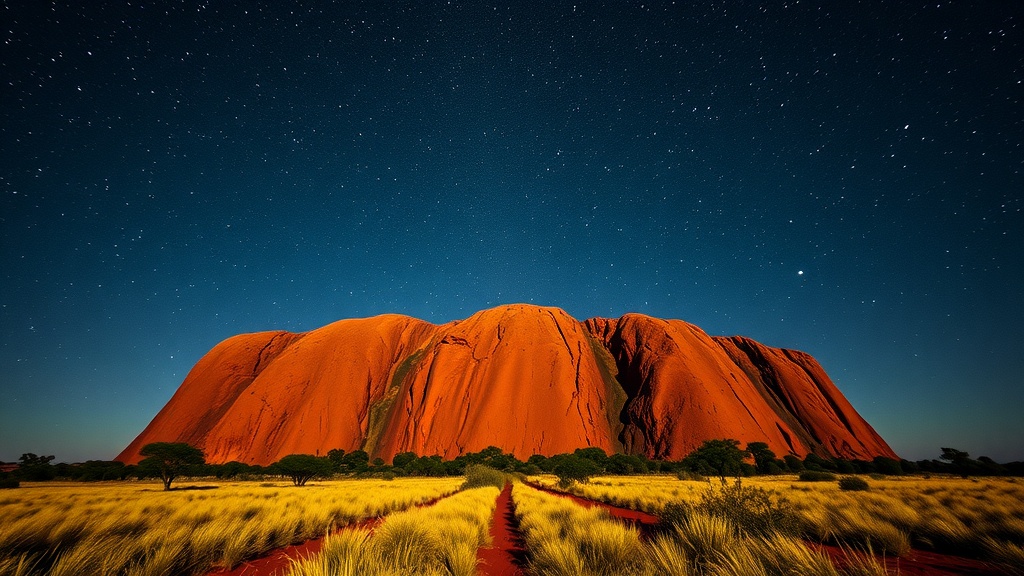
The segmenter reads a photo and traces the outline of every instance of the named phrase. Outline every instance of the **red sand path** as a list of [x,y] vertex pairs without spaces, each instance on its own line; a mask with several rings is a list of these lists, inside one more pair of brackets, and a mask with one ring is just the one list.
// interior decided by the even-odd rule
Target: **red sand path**
[[[207,576],[273,576],[286,574],[288,569],[293,561],[311,557],[319,553],[322,548],[324,537],[308,540],[299,544],[276,549],[270,552],[265,556],[246,561],[232,569],[219,568],[208,572]],[[344,527],[340,530],[347,530],[359,528],[373,530],[383,522],[385,516],[366,519]]]
[[526,562],[526,553],[521,535],[518,530],[511,499],[511,485],[507,484],[497,498],[490,532],[492,539],[492,546],[478,549],[477,557],[480,562],[478,571],[483,576],[521,576],[525,573],[522,568]]
[[[307,540],[302,543],[268,551],[266,555],[246,561],[232,569],[218,568],[208,571],[207,576],[275,576],[285,574],[292,561],[307,558],[319,553],[322,547],[324,537]],[[364,519],[341,528],[339,530],[347,530],[360,528],[372,531],[384,521],[387,515]],[[446,496],[413,505],[417,508],[431,506]]]
[[[888,573],[901,576],[1004,576],[1006,572],[982,561],[968,558],[920,550],[912,550],[908,555],[902,558],[896,557],[883,557],[884,564]],[[837,567],[843,567],[848,564],[847,551],[837,546],[825,545],[812,542],[806,542],[810,547],[826,553]]]
[[578,504],[587,508],[596,506],[606,509],[612,517],[639,530],[642,536],[646,537],[650,535],[660,523],[660,518],[645,512],[616,506],[603,502],[585,498],[568,493],[559,491],[535,484],[529,484],[534,488],[550,494],[567,498]]

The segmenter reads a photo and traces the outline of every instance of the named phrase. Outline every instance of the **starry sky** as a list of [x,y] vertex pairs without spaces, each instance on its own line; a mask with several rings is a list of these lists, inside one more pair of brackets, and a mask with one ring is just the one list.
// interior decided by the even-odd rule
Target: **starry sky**
[[345,318],[398,312],[441,324],[503,303],[526,302],[560,307],[579,319],[636,312],[688,321],[715,335],[738,334],[814,354],[858,411],[907,459],[936,458],[942,445],[1005,461],[1024,459],[1024,35],[1024,5],[1018,2],[512,2],[70,2],[11,0],[0,11],[0,460],[14,461],[24,452],[57,455],[57,462],[112,458],[153,418],[201,356],[219,341],[237,333],[275,329],[305,331]]

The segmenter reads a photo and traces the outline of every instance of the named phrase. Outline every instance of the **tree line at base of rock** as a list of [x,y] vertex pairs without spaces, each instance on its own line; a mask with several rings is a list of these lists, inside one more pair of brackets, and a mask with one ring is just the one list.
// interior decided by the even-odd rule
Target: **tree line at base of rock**
[[161,478],[168,490],[175,477],[184,476],[247,479],[269,476],[287,477],[297,486],[315,478],[350,476],[393,478],[403,476],[462,476],[470,465],[482,465],[500,471],[529,475],[545,473],[555,474],[564,483],[582,481],[599,474],[625,475],[655,473],[673,473],[683,477],[727,477],[797,473],[807,470],[845,474],[950,474],[962,476],[1024,476],[1024,462],[998,463],[984,456],[972,460],[967,452],[944,447],[938,460],[911,461],[877,457],[870,461],[822,457],[811,453],[802,459],[792,454],[778,458],[765,442],[750,442],[744,449],[736,439],[707,440],[683,460],[673,461],[649,459],[644,456],[618,453],[609,455],[599,448],[591,447],[553,456],[533,455],[524,462],[494,446],[448,460],[436,456],[421,456],[411,452],[399,453],[388,463],[379,458],[371,459],[365,451],[330,450],[325,456],[301,454],[288,455],[268,467],[237,462],[206,464],[201,450],[182,443],[154,443],[146,445],[140,453],[147,457],[135,466],[113,461],[90,461],[79,464],[52,464],[53,456],[22,455],[17,470],[0,474],[0,487],[15,487],[19,481],[42,481],[56,479],[87,481]]

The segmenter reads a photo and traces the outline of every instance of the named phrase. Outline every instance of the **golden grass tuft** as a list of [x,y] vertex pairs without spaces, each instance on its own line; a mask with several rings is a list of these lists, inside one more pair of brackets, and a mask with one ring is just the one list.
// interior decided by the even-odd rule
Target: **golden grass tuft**
[[994,538],[986,538],[983,544],[986,558],[992,562],[998,565],[1009,574],[1016,576],[1024,576],[1024,546],[1010,542],[998,540]]

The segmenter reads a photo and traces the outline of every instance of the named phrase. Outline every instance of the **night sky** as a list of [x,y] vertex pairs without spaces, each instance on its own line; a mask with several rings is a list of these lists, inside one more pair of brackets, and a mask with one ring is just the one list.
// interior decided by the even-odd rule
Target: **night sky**
[[0,460],[14,461],[24,452],[56,455],[58,461],[112,458],[150,421],[205,352],[231,334],[272,329],[307,331],[340,319],[398,312],[442,324],[503,303],[526,302],[561,307],[578,319],[635,312],[692,322],[712,335],[741,335],[814,354],[854,406],[905,459],[936,458],[944,445],[1003,461],[1024,459],[1024,8],[1021,2],[861,2],[679,3],[273,2],[53,2],[12,0],[0,12]]

